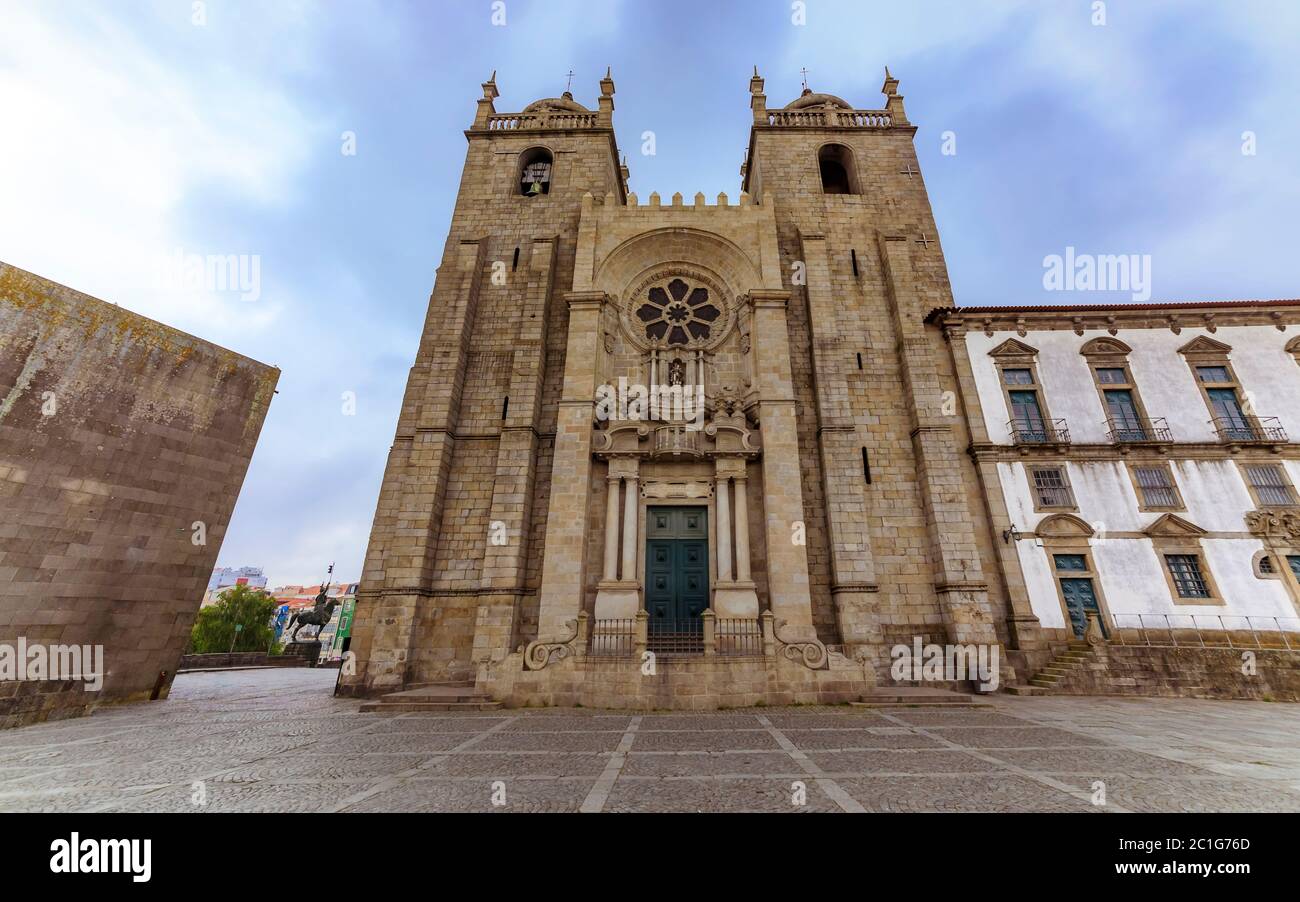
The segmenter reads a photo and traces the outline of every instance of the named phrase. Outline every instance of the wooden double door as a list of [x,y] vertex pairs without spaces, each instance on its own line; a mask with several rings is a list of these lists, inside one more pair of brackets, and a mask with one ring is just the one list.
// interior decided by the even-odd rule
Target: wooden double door
[[647,508],[645,606],[649,616],[648,629],[651,634],[693,634],[701,630],[700,615],[709,605],[709,560],[707,508],[702,506],[652,507]]

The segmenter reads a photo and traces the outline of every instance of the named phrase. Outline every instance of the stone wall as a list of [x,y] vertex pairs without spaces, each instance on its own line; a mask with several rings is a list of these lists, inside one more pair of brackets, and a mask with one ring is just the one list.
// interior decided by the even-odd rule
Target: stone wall
[[80,682],[0,681],[0,726],[84,713],[105,702],[166,697],[212,570],[279,375],[277,370],[11,266],[0,264],[0,561],[0,645],[103,645],[105,677],[100,691],[88,692]]
[[[1051,690],[1051,694],[1205,698],[1210,699],[1249,699],[1269,701],[1300,701],[1300,652],[1270,649],[1252,650],[1225,648],[1128,647],[1096,646],[1090,660],[1073,671]],[[1243,674],[1243,654],[1254,654],[1254,675]]]

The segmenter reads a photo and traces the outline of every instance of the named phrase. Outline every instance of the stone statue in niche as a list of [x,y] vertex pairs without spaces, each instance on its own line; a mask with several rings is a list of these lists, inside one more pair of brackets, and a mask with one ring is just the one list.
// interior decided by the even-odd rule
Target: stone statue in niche
[[683,386],[685,383],[685,364],[679,357],[670,361],[668,372],[668,384],[671,386]]
[[604,334],[604,349],[606,353],[613,353],[615,346],[615,337],[613,333],[607,330]]

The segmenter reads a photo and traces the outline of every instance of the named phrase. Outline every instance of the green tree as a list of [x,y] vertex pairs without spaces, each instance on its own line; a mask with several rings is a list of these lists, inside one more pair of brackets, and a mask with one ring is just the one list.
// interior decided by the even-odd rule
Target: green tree
[[272,622],[278,603],[274,597],[262,590],[251,588],[246,585],[237,585],[223,592],[216,603],[201,609],[192,629],[189,646],[189,653],[224,653],[233,651],[266,651],[271,648],[274,637]]

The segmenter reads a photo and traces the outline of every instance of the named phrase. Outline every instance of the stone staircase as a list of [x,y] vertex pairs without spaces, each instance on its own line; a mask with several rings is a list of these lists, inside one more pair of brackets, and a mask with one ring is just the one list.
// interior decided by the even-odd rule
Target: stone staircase
[[1011,694],[1025,695],[1047,694],[1069,676],[1093,659],[1093,648],[1086,641],[1076,640],[1070,642],[1066,650],[1055,657],[1037,674],[1029,681],[1028,686],[1010,687]]
[[360,711],[364,713],[385,713],[394,714],[418,712],[481,711],[500,709],[503,705],[484,694],[475,691],[473,680],[424,684],[382,696],[362,703]]

